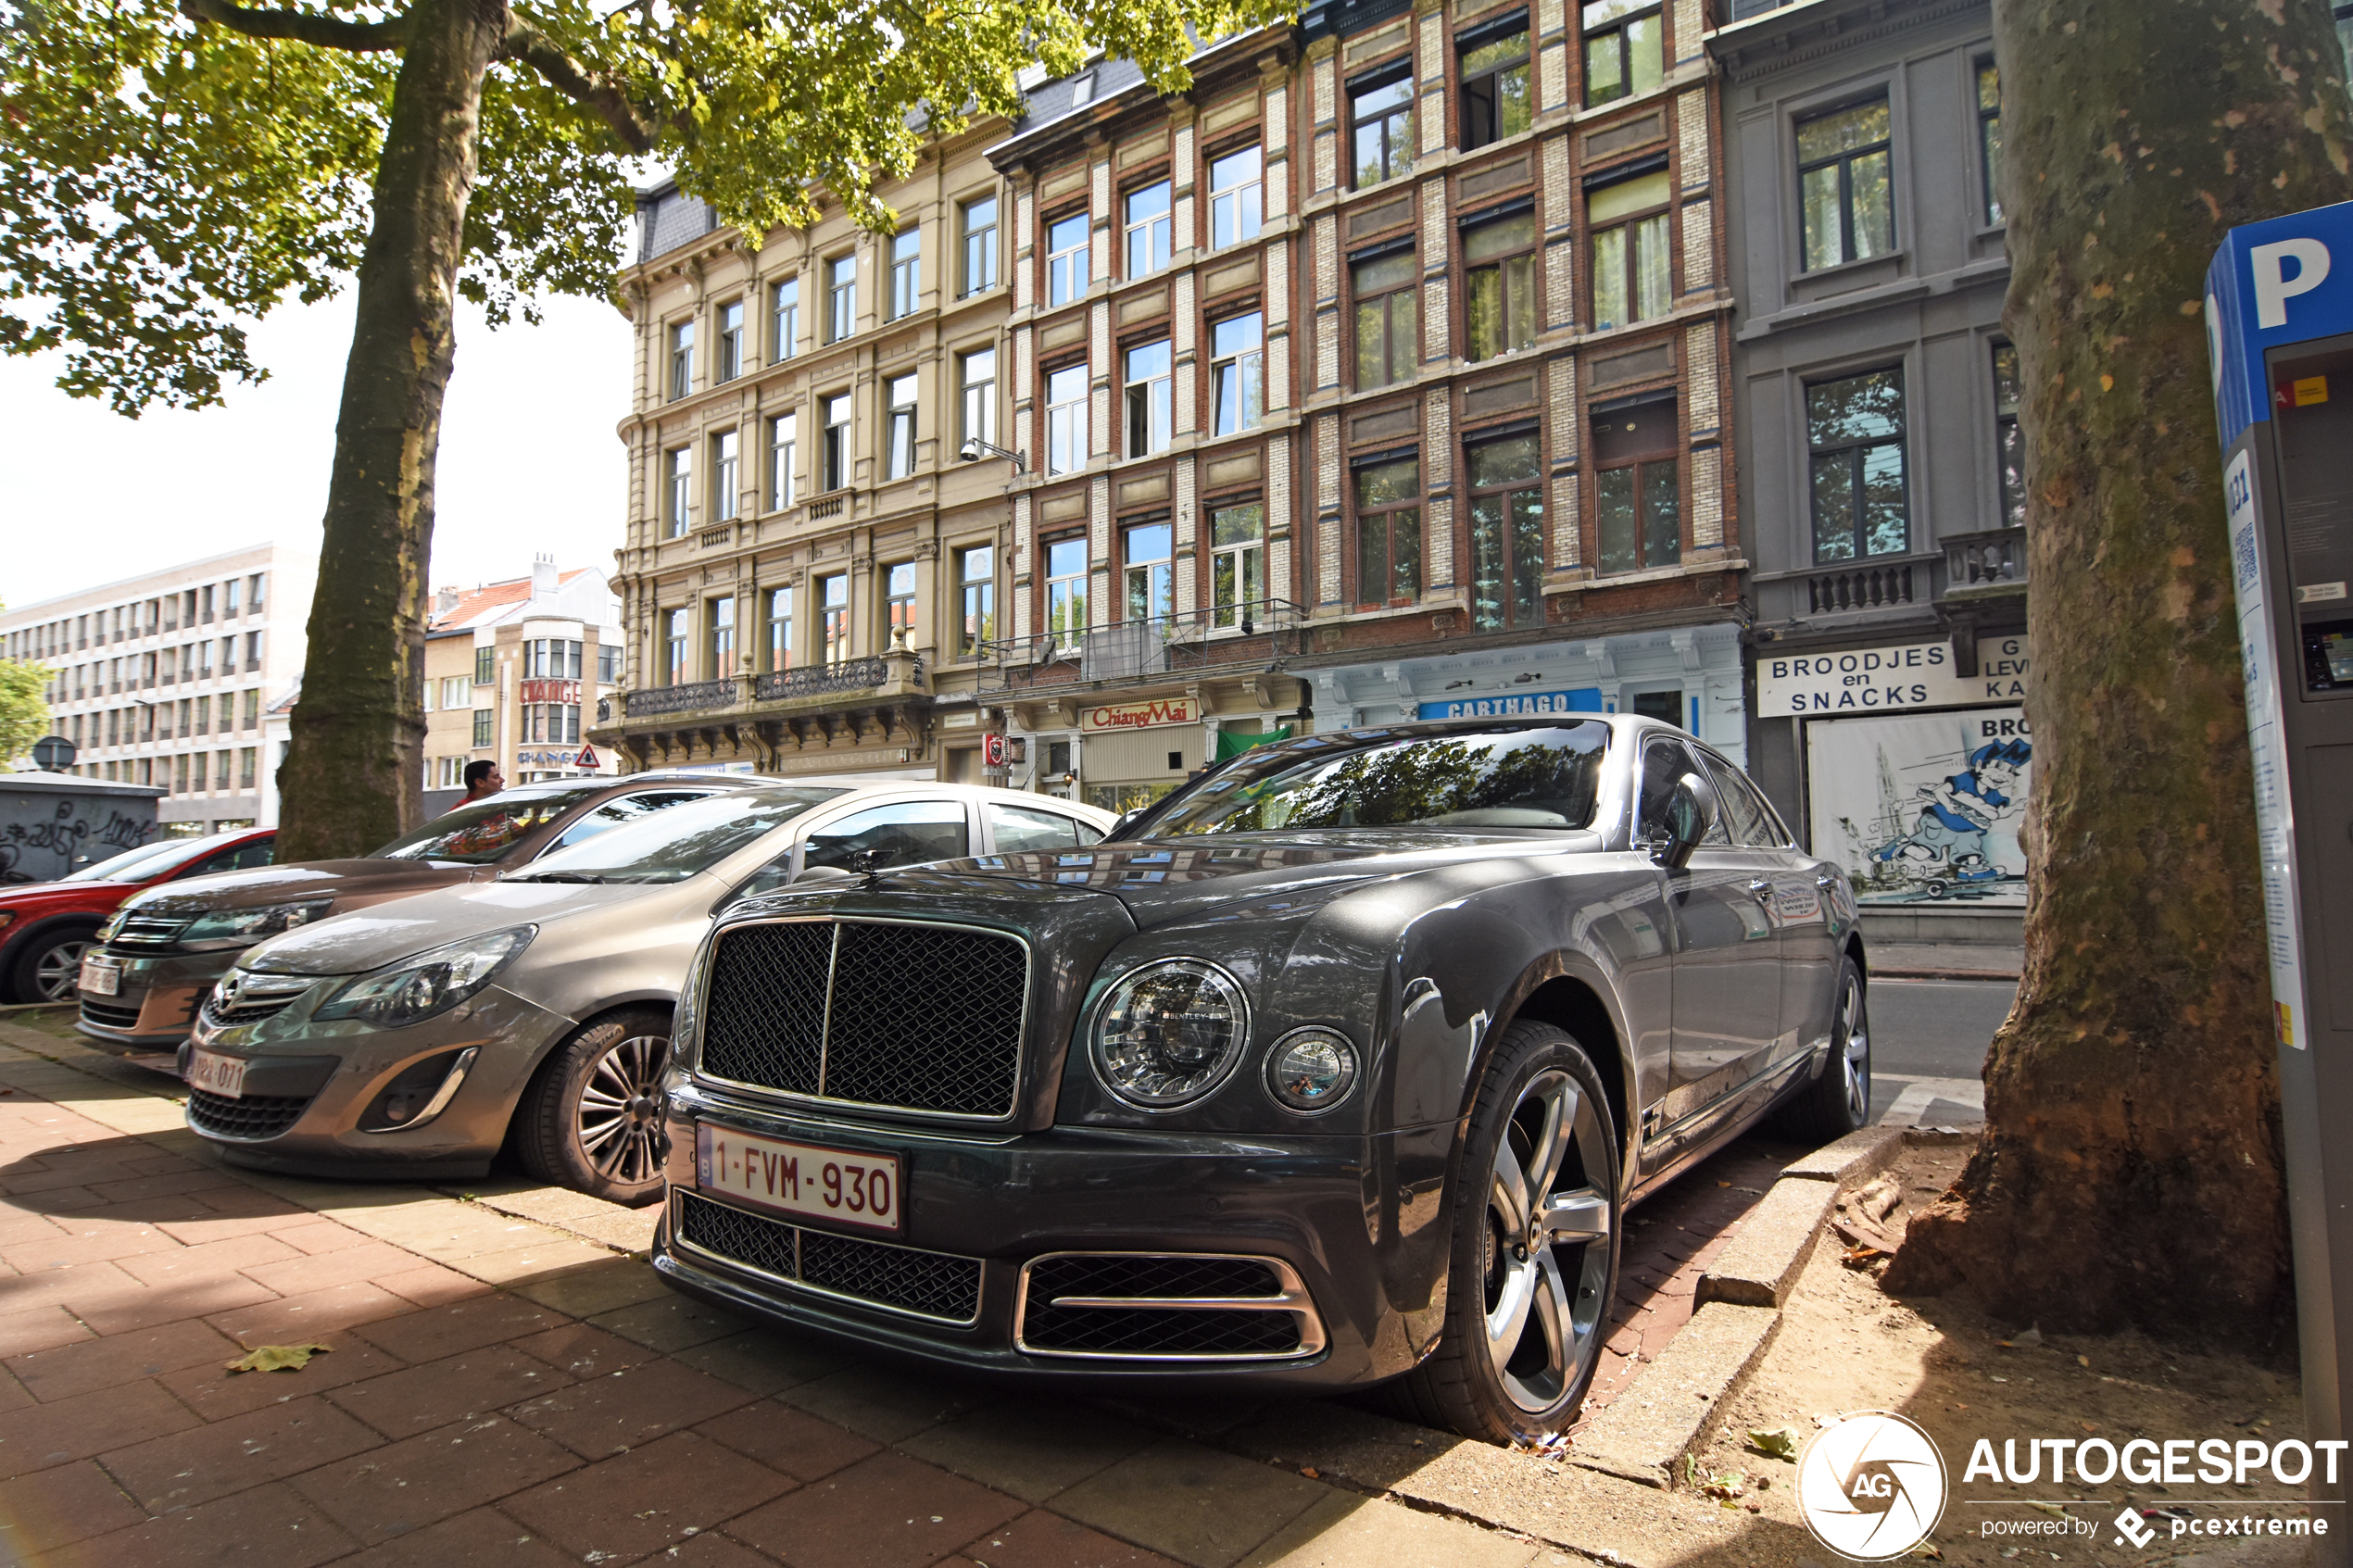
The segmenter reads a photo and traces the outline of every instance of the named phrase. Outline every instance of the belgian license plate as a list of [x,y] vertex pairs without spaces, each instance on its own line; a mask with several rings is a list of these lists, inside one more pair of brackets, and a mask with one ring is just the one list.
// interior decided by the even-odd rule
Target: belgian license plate
[[242,1089],[248,1063],[245,1060],[213,1052],[198,1050],[193,1052],[184,1080],[190,1087],[225,1098],[242,1098]]
[[897,1156],[864,1154],[752,1135],[705,1123],[697,1128],[698,1186],[702,1191],[776,1212],[863,1229],[898,1233],[902,1223],[900,1165]]
[[93,956],[82,959],[78,979],[80,990],[101,996],[114,996],[120,993],[121,973],[120,966],[112,960]]

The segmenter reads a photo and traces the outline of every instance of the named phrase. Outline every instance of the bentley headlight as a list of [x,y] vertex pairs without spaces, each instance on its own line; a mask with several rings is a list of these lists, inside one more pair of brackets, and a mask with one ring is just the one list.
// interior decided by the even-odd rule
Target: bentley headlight
[[483,989],[504,965],[522,950],[535,933],[535,926],[524,925],[493,932],[434,948],[346,984],[314,1011],[315,1020],[355,1019],[387,1028],[412,1025],[462,1001]]
[[1276,1042],[1265,1059],[1268,1092],[1285,1108],[1304,1114],[1315,1114],[1333,1108],[1347,1097],[1358,1074],[1357,1054],[1353,1043],[1338,1030],[1313,1026],[1295,1030]]
[[1230,1073],[1249,1035],[1248,1009],[1239,985],[1221,969],[1202,961],[1179,959],[1145,965],[1120,979],[1097,1010],[1092,1048],[1098,1075],[1113,1094],[1130,1104],[1145,1110],[1168,1110],[1198,1100],[1216,1088]]
[[330,898],[208,912],[198,917],[181,933],[180,942],[238,941],[253,942],[323,917],[333,903]]

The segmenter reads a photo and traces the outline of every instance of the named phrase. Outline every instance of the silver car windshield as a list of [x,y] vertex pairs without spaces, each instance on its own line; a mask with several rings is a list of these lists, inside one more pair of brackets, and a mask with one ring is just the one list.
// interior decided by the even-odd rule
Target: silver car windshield
[[1227,770],[1121,838],[1271,831],[1353,830],[1368,828],[1582,829],[1594,820],[1609,730],[1605,724],[1595,723],[1481,734],[1418,736],[1304,759],[1279,753]]
[[746,793],[728,793],[671,808],[637,822],[617,828],[576,847],[544,857],[525,872],[513,873],[501,880],[644,884],[678,882],[704,871],[819,804],[848,792],[840,787],[806,786]]

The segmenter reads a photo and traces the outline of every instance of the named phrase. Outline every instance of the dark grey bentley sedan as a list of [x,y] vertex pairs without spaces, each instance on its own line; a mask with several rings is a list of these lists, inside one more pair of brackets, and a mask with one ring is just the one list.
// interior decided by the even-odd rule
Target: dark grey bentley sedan
[[1202,1377],[1323,1389],[1390,1382],[1422,1418],[1494,1441],[1555,1431],[1575,1417],[1607,1329],[1625,1208],[1772,1110],[1816,1138],[1860,1126],[1870,1098],[1864,959],[1852,892],[1835,866],[1805,854],[1742,772],[1681,732],[1642,718],[1564,716],[1340,732],[1258,747],[1158,803],[1101,845],[803,884],[728,910],[705,939],[686,980],[665,1088],[668,1198],[653,1261],[673,1286],[742,1311],[970,1368],[1126,1381]]

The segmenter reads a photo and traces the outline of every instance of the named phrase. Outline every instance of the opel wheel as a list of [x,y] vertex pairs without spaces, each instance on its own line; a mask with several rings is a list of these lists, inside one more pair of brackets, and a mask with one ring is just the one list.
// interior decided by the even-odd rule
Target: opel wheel
[[516,1144],[526,1168],[537,1177],[617,1202],[641,1205],[661,1193],[661,1079],[670,1053],[669,1015],[639,1008],[588,1024],[552,1052],[534,1078],[517,1110]]

